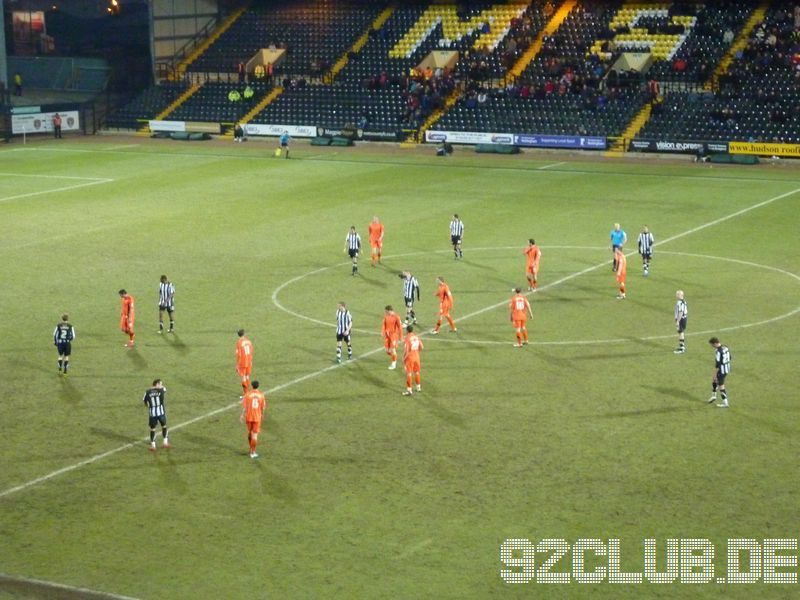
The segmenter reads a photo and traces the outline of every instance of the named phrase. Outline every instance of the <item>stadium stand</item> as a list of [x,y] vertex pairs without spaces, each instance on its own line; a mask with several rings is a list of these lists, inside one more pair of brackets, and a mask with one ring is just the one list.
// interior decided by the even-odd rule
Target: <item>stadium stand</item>
[[632,81],[609,71],[616,55],[599,56],[590,52],[592,45],[607,28],[619,7],[619,1],[599,5],[576,5],[553,35],[545,37],[541,50],[522,73],[518,81],[511,82],[502,89],[490,89],[471,81],[459,102],[433,126],[432,130],[492,132],[523,132],[544,134],[617,136],[639,110],[646,99],[637,79]]
[[800,143],[800,24],[795,24],[792,6],[776,1],[766,13],[763,23],[756,27],[744,49],[738,53],[726,73],[719,78],[719,89],[715,92],[672,92],[665,95],[663,104],[654,107],[653,114],[639,135],[641,139],[723,140],[759,141]]
[[285,59],[275,67],[275,74],[298,76],[320,75],[351,46],[383,8],[380,3],[367,3],[331,2],[324,0],[305,1],[297,0],[285,0],[281,2],[259,2],[245,12],[201,55],[188,66],[188,72],[232,73],[239,61],[248,61],[259,49],[273,47],[286,49]]
[[135,97],[128,103],[108,117],[106,123],[108,127],[136,129],[142,124],[137,121],[155,118],[162,110],[173,102],[189,88],[189,83],[180,81],[164,81],[157,85],[148,88]]
[[228,96],[231,91],[235,90],[241,93],[246,84],[234,84],[210,81],[204,84],[183,103],[167,116],[170,120],[221,123],[232,123],[238,121],[262,97],[267,94],[271,87],[269,83],[256,81],[248,84],[255,94],[249,100],[242,97],[239,101],[232,102]]

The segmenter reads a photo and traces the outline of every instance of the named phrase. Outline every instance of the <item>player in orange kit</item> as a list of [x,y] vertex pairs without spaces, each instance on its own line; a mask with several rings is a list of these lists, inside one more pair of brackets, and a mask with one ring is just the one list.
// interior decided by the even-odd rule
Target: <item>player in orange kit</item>
[[436,326],[430,333],[437,336],[442,323],[443,318],[447,320],[451,332],[457,331],[454,321],[450,315],[450,311],[453,305],[453,296],[448,286],[440,275],[437,279],[438,288],[435,294],[439,299],[440,303],[438,320]]
[[616,272],[616,280],[619,284],[619,294],[617,295],[617,299],[626,299],[626,290],[625,286],[627,271],[627,259],[621,248],[616,248],[614,256],[614,260],[616,267],[615,274]]
[[422,341],[413,331],[413,326],[409,325],[407,328],[408,333],[404,342],[404,366],[406,373],[406,389],[402,394],[408,396],[412,394],[412,377],[415,379],[417,393],[421,391],[420,358],[420,352],[424,347]]
[[516,337],[517,341],[513,346],[520,347],[528,344],[528,334],[526,324],[528,315],[533,316],[531,307],[529,301],[521,292],[519,287],[514,290],[515,294],[511,299],[509,303],[509,313],[510,319],[516,332]]
[[236,344],[236,348],[237,372],[241,378],[241,383],[243,390],[243,395],[247,393],[250,386],[250,378],[252,367],[253,355],[254,351],[252,342],[245,336],[245,330],[241,329],[237,331],[239,338]]
[[135,340],[134,326],[135,318],[134,298],[124,289],[120,289],[118,293],[121,299],[121,307],[120,328],[125,334],[129,336],[129,340],[124,346],[130,348],[134,346]]
[[264,393],[259,390],[259,384],[258,380],[254,380],[250,391],[246,392],[242,399],[242,412],[240,416],[240,421],[246,424],[248,432],[249,452],[250,458],[254,459],[259,457],[256,451],[257,442],[263,416],[266,406],[266,399]]
[[529,290],[536,291],[537,287],[537,279],[539,267],[539,261],[542,253],[536,244],[534,239],[530,237],[528,246],[522,251],[527,257],[526,277],[529,283]]
[[403,327],[401,319],[394,311],[390,304],[385,307],[385,314],[382,326],[382,330],[381,334],[384,340],[385,349],[391,360],[389,370],[393,370],[396,368],[397,354],[397,346],[402,336],[402,331]]
[[384,232],[384,227],[377,216],[374,216],[368,227],[368,231],[371,250],[371,266],[381,262],[381,257]]

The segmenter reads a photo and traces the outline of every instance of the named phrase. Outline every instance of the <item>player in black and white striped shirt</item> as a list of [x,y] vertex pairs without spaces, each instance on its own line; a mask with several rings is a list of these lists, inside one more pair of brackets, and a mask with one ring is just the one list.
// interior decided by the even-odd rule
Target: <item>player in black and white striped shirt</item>
[[707,403],[713,403],[717,398],[717,388],[720,392],[722,402],[717,404],[718,407],[727,408],[729,405],[727,391],[725,385],[726,376],[731,372],[731,354],[729,348],[721,343],[717,337],[713,337],[709,339],[709,343],[715,350],[715,369],[712,381],[712,394]]
[[345,252],[349,255],[352,260],[352,269],[351,273],[354,277],[358,272],[358,257],[361,247],[361,237],[356,231],[355,225],[352,225],[345,239]]
[[174,298],[175,290],[174,286],[168,279],[166,275],[160,276],[159,291],[159,334],[163,333],[164,325],[163,318],[165,310],[168,314],[169,318],[169,333],[174,333]]
[[463,258],[463,253],[461,248],[464,229],[464,224],[460,219],[458,214],[454,214],[449,226],[450,230],[451,241],[456,259]]
[[638,237],[638,249],[639,253],[642,257],[643,263],[643,274],[646,278],[649,274],[649,269],[654,243],[655,243],[654,238],[647,225],[646,224]]
[[417,322],[415,311],[413,308],[415,300],[419,300],[421,292],[418,280],[410,271],[404,271],[398,275],[403,281],[403,290],[404,302],[406,309],[405,326]]
[[59,373],[67,377],[71,350],[71,343],[75,338],[75,330],[71,323],[69,323],[69,318],[67,314],[63,314],[60,322],[56,326],[53,334],[54,340],[54,344],[57,348],[58,354],[58,361]]
[[686,349],[685,344],[685,332],[687,324],[688,310],[687,304],[684,298],[684,293],[681,289],[676,292],[676,302],[674,310],[674,315],[679,341],[679,346],[673,352],[677,354],[685,353]]
[[150,435],[150,451],[156,451],[155,434],[155,429],[158,423],[161,426],[163,441],[163,447],[167,449],[171,447],[168,437],[167,423],[165,409],[165,401],[166,389],[160,379],[155,379],[152,384],[152,387],[147,390],[144,395],[143,402],[148,408]]
[[336,362],[341,364],[342,356],[342,342],[346,342],[348,354],[348,360],[352,359],[353,355],[351,339],[352,321],[352,316],[343,301],[338,303],[336,315],[336,339],[337,343],[336,356]]

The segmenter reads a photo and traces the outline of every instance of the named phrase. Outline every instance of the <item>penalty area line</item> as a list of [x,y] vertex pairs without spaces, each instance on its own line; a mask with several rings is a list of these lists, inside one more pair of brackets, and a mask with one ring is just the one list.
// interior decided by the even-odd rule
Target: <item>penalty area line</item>
[[6,574],[0,573],[0,591],[4,589],[4,584],[9,584],[13,586],[25,588],[26,591],[38,590],[43,593],[47,593],[49,598],[55,592],[66,592],[66,598],[80,598],[88,600],[138,600],[132,597],[80,587],[20,576],[11,576]]
[[[57,470],[27,482],[0,492],[0,498],[25,490],[59,476],[73,471],[96,462],[142,443],[142,441],[127,443],[118,447]],[[773,197],[727,215],[708,222],[667,238],[661,242],[661,245],[681,238],[749,212],[800,192],[800,187],[793,190]],[[300,383],[366,358],[385,350],[381,346],[340,364],[335,364],[309,373],[269,389],[266,393],[274,393]],[[608,265],[610,261],[606,260],[601,263],[591,266],[541,287],[539,291],[551,288]],[[239,402],[234,402],[174,426],[170,429],[180,429],[189,425],[239,406]],[[463,316],[458,321],[463,321],[498,308],[507,304],[507,300],[502,301]],[[422,332],[420,336],[426,336],[426,332]],[[635,254],[632,250],[627,256]]]
[[57,188],[9,196],[0,198],[0,202],[4,202],[24,198],[53,193],[67,191],[75,189],[107,183],[114,181],[113,179],[105,179],[101,180],[96,180]]

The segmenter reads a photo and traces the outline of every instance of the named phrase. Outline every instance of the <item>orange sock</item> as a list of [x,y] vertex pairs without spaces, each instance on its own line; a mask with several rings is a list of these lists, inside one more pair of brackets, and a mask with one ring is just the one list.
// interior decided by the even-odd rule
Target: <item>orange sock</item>
[[438,332],[441,326],[442,322],[441,317],[437,322],[436,324],[435,331],[437,331]]
[[412,378],[411,374],[407,374],[406,381],[406,386],[407,388],[411,388],[412,382]]
[[135,334],[133,333],[131,333],[129,334],[130,342],[133,343],[135,339]]
[[524,341],[527,342],[528,340],[528,334],[526,326],[522,331]]
[[517,331],[516,335],[517,343],[521,343],[522,340],[521,335],[519,331]]
[[538,281],[534,280],[532,285],[533,289],[536,289],[537,287],[537,282]]
[[455,330],[456,328],[454,320],[449,315],[446,317],[451,329]]
[[421,383],[421,377],[420,373],[416,373],[415,376],[415,381],[417,385],[420,385]]
[[393,351],[391,354],[391,360],[392,362],[396,362],[397,360],[397,353]]
[[625,285],[626,284],[622,283],[620,285],[620,293],[624,295],[626,293],[625,290]]

